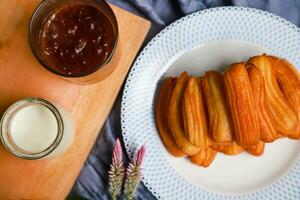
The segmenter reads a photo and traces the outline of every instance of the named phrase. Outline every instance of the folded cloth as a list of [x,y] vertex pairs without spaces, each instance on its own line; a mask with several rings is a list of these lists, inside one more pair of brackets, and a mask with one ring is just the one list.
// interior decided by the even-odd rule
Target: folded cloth
[[[300,16],[298,13],[300,10],[300,0],[294,0],[285,1],[279,0],[196,0],[109,0],[109,2],[114,4],[131,12],[148,19],[152,22],[151,30],[147,38],[147,40],[151,39],[158,31],[175,20],[183,16],[196,11],[212,7],[233,5],[238,6],[247,6],[269,11],[283,17],[299,26],[300,24]],[[112,111],[107,119],[91,152],[83,167],[79,176],[72,189],[70,195],[78,195],[88,199],[108,200],[109,196],[107,187],[108,171],[115,139],[118,138],[122,138],[120,124],[120,97],[122,94],[122,89]],[[143,184],[140,184],[135,199],[144,199],[151,200],[155,198],[147,189]],[[128,158],[124,155],[127,163]],[[123,149],[125,153],[124,146]]]

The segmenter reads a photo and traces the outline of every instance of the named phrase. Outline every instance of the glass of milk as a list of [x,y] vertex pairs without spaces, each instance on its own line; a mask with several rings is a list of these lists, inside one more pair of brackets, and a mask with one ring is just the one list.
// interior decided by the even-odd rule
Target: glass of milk
[[55,105],[46,100],[39,98],[27,98],[16,102],[8,108],[1,119],[0,127],[1,135],[0,133],[1,140],[7,150],[18,157],[26,159],[33,159],[50,158],[62,152],[68,148],[73,141],[74,133],[74,126],[70,114],[63,108],[61,106]]

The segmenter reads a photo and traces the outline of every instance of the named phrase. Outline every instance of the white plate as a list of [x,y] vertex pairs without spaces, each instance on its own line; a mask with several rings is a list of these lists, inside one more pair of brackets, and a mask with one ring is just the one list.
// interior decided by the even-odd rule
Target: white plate
[[122,101],[121,117],[123,137],[129,156],[142,144],[146,144],[147,152],[144,167],[144,175],[143,182],[158,199],[300,199],[300,168],[299,155],[300,145],[298,141],[282,139],[267,145],[263,156],[256,158],[245,153],[232,157],[218,153],[210,168],[202,168],[192,164],[185,158],[175,158],[169,155],[162,143],[157,132],[154,119],[154,108],[156,91],[159,86],[161,78],[165,76],[176,75],[185,70],[191,74],[199,76],[207,70],[216,69],[222,71],[230,63],[246,60],[251,56],[263,53],[267,53],[286,58],[296,66],[300,66],[300,38],[299,29],[290,23],[277,16],[261,11],[253,9],[236,7],[223,7],[203,11],[190,15],[175,22],[158,34],[145,48],[137,59],[130,73],[126,83]]

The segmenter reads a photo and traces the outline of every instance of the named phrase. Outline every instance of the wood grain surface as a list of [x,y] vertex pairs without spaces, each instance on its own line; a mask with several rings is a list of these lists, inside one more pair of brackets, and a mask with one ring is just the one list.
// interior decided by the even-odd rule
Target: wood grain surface
[[11,104],[18,99],[26,97],[41,97],[64,106],[73,116],[76,126],[76,137],[71,147],[63,154],[50,160],[40,160],[30,161],[17,158],[7,152],[1,144],[0,147],[0,199],[64,199],[70,190],[84,163],[98,135],[99,131],[111,109],[128,71],[150,27],[150,23],[142,18],[133,15],[119,8],[112,6],[117,18],[119,24],[121,57],[118,65],[115,71],[105,80],[93,85],[76,85],[52,74],[46,70],[36,61],[31,52],[28,42],[28,25],[32,12],[40,1],[34,0],[2,0],[0,4],[0,114]]

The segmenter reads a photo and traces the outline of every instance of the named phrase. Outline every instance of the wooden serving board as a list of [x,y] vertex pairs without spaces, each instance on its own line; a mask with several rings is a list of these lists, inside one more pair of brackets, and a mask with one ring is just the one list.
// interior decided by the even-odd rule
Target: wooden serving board
[[31,52],[28,42],[28,24],[33,11],[39,2],[38,0],[1,0],[0,7],[0,114],[11,104],[17,100],[26,97],[41,97],[62,105],[72,113],[76,126],[76,134],[75,139],[71,147],[63,154],[51,160],[37,160],[33,161],[23,160],[15,157],[6,151],[2,145],[0,145],[0,199],[62,199],[66,197],[75,181],[98,135],[99,131],[111,109],[128,71],[150,27],[150,23],[145,20],[119,8],[112,6],[118,20],[120,35],[121,56],[119,64],[114,72],[105,80],[96,84],[83,86],[74,84],[54,75],[46,70],[36,61]]

